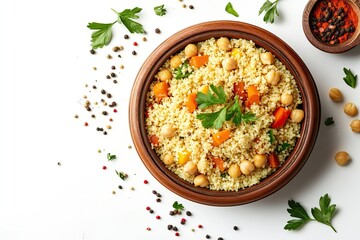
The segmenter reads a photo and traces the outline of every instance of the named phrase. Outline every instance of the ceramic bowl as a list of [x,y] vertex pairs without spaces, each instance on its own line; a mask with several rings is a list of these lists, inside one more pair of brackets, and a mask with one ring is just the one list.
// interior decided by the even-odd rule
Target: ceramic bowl
[[357,16],[358,20],[357,28],[351,37],[347,40],[341,43],[337,44],[331,44],[324,42],[320,39],[314,35],[311,29],[311,17],[313,12],[318,3],[324,0],[309,0],[304,10],[302,24],[305,35],[311,44],[317,48],[325,52],[332,53],[341,53],[349,50],[359,45],[360,43],[360,28],[359,24],[360,18],[360,0],[341,0],[350,5],[353,10]]
[[[215,21],[197,24],[180,31],[167,39],[152,52],[139,71],[132,89],[129,105],[129,120],[131,135],[136,149],[140,158],[146,167],[155,178],[167,188],[182,197],[198,203],[216,206],[233,206],[252,202],[263,198],[277,191],[290,181],[300,170],[307,160],[314,146],[318,133],[320,118],[320,103],[317,89],[309,70],[299,56],[283,41],[272,33],[258,27],[245,23],[233,21]],[[298,140],[294,149],[283,165],[272,174],[258,184],[238,191],[216,191],[198,187],[183,180],[166,168],[163,163],[151,148],[145,127],[145,110],[146,94],[153,79],[158,70],[169,57],[183,49],[187,44],[203,41],[213,37],[218,38],[223,36],[230,38],[241,38],[254,41],[256,45],[273,53],[287,68],[291,72],[295,79],[301,94],[303,102],[303,109],[306,114],[301,127],[301,136]]]

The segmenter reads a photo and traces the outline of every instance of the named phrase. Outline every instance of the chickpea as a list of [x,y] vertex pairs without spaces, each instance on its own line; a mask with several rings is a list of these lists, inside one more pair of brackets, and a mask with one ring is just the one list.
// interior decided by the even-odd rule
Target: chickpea
[[265,78],[267,82],[268,83],[272,85],[277,85],[281,78],[281,76],[280,72],[274,70],[270,70],[267,74]]
[[346,114],[350,116],[356,116],[358,114],[358,110],[355,104],[353,103],[347,103],[346,105],[345,103],[344,110],[345,114]]
[[255,167],[259,168],[263,168],[265,166],[267,159],[266,155],[264,154],[256,154],[253,159]]
[[218,47],[222,50],[227,51],[231,50],[232,48],[231,44],[228,38],[226,37],[222,37],[218,39],[216,43],[217,43]]
[[197,170],[197,165],[193,162],[192,161],[188,161],[184,166],[184,171],[191,175],[195,174],[196,173],[198,169]]
[[167,69],[162,69],[164,70],[159,71],[157,75],[158,75],[159,80],[164,81],[171,79],[173,77],[171,72]]
[[170,124],[166,124],[164,125],[163,125],[160,131],[160,133],[163,137],[170,138],[174,136],[175,134],[176,129],[171,125]]
[[358,133],[360,133],[360,120],[358,119],[356,119],[352,121],[350,125],[351,128],[353,132]]
[[263,53],[260,54],[260,59],[263,64],[271,65],[272,64],[275,62],[275,59],[273,55],[271,54],[273,53],[267,52]]
[[222,66],[225,70],[229,71],[233,70],[237,68],[237,61],[234,59],[230,57],[225,58],[222,62]]
[[230,165],[230,166],[228,170],[228,173],[231,177],[236,178],[238,178],[241,174],[240,168],[238,164],[234,164]]
[[292,104],[293,100],[293,98],[292,94],[287,93],[283,93],[281,96],[280,100],[283,105],[288,106],[291,104]]
[[174,156],[171,154],[166,154],[163,159],[164,164],[167,165],[171,165],[174,161]]
[[294,122],[299,123],[303,120],[304,116],[304,111],[300,109],[296,109],[292,110],[292,111],[290,115],[291,120]]
[[240,163],[240,169],[243,174],[247,175],[251,173],[255,168],[254,164],[251,162],[247,160],[246,160]]
[[173,56],[170,60],[170,63],[171,67],[176,68],[177,68],[182,64],[181,57],[178,55]]
[[194,44],[188,44],[185,48],[185,55],[190,58],[191,57],[197,55],[198,51],[197,46]]
[[195,186],[206,187],[210,184],[209,183],[208,179],[203,175],[201,174],[197,176],[194,179],[194,184]]
[[339,151],[341,152],[336,153],[335,157],[335,161],[336,161],[338,165],[343,166],[347,164],[351,159],[348,153],[344,151]]
[[331,88],[329,91],[329,97],[335,102],[341,102],[343,99],[343,95],[341,91],[339,89],[335,88]]

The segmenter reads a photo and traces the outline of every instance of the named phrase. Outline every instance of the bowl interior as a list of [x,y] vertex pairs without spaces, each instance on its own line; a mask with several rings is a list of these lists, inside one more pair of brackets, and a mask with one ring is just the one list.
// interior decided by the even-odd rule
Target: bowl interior
[[313,33],[310,26],[311,17],[312,13],[319,2],[324,0],[310,0],[305,7],[303,14],[302,24],[305,35],[311,44],[317,48],[323,51],[331,53],[341,53],[349,50],[359,45],[360,43],[360,29],[359,25],[360,17],[360,0],[342,0],[349,4],[356,14],[358,19],[358,23],[355,31],[353,35],[349,39],[342,43],[338,44],[331,45],[324,42],[317,38]]
[[[141,67],[133,86],[129,107],[129,117],[130,129],[136,150],[144,164],[157,180],[173,192],[192,201],[208,205],[225,206],[239,205],[258,200],[276,191],[282,187],[295,176],[304,164],[309,156],[315,143],[319,127],[320,115],[320,104],[317,89],[311,74],[302,60],[286,43],[268,31],[249,24],[232,21],[216,21],[203,23],[189,27],[173,35],[156,48]],[[196,187],[180,178],[169,170],[165,166],[156,154],[151,148],[145,127],[145,106],[146,96],[149,86],[158,70],[169,57],[183,49],[188,44],[206,40],[213,37],[218,38],[223,36],[251,40],[258,46],[271,52],[285,65],[295,78],[303,100],[303,109],[306,114],[301,127],[301,136],[298,140],[294,149],[283,165],[274,173],[256,185],[237,191],[215,191],[204,188]]]

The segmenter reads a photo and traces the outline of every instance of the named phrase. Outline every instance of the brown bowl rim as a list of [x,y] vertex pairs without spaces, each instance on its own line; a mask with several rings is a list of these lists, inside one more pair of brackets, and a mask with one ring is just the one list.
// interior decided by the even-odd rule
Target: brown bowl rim
[[302,25],[304,33],[309,42],[314,46],[320,50],[330,53],[342,53],[347,51],[359,45],[360,43],[360,0],[343,0],[351,5],[357,14],[358,18],[358,25],[356,30],[353,36],[348,40],[341,44],[332,45],[326,44],[316,38],[313,34],[310,28],[310,16],[312,11],[318,2],[324,0],[309,0],[304,9],[303,14]]
[[[129,117],[130,133],[139,156],[146,167],[155,178],[164,186],[176,194],[191,201],[212,206],[234,206],[249,203],[263,198],[277,191],[290,181],[300,170],[307,160],[315,144],[320,124],[320,102],[317,88],[310,72],[303,61],[291,47],[275,35],[259,27],[244,22],[220,20],[200,23],[186,28],[174,34],[158,46],[148,57],[140,69],[134,83],[131,93],[129,104]],[[151,148],[145,128],[145,99],[150,84],[161,65],[172,55],[184,48],[187,44],[202,41],[213,37],[217,38],[223,36],[234,38],[242,38],[254,41],[256,45],[272,52],[287,68],[294,76],[303,99],[303,108],[306,114],[300,131],[302,137],[298,140],[294,149],[286,161],[279,169],[256,185],[236,191],[217,191],[196,187],[180,178],[169,170],[165,166]]]

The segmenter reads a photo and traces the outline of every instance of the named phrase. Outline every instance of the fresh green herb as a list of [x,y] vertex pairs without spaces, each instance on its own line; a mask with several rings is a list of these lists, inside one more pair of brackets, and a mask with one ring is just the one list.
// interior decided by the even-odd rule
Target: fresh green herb
[[260,9],[258,14],[260,15],[261,14],[264,12],[265,12],[265,14],[263,18],[263,21],[267,23],[274,23],[275,15],[278,16],[279,16],[279,11],[278,13],[277,5],[279,0],[275,0],[274,2],[270,2],[269,0],[266,0]]
[[180,211],[184,209],[184,206],[176,201],[175,201],[172,206],[174,206],[172,207],[176,210],[180,210]]
[[301,204],[292,200],[288,201],[289,208],[287,210],[291,217],[295,217],[296,219],[289,220],[283,229],[290,230],[295,230],[300,228],[304,225],[310,221],[317,221],[326,225],[330,227],[336,232],[335,228],[332,226],[331,221],[334,215],[336,208],[335,204],[330,205],[331,198],[326,194],[320,198],[319,203],[320,209],[315,207],[310,210],[314,218],[309,217],[306,211],[301,205]]
[[115,169],[116,175],[118,175],[122,180],[126,181],[124,180],[129,176],[125,173],[120,171],[120,172],[116,170]]
[[184,78],[188,77],[188,76],[193,72],[188,70],[189,66],[187,62],[185,62],[176,69],[175,70],[175,79],[179,79],[177,80]]
[[232,2],[228,2],[225,8],[225,11],[229,13],[230,14],[231,14],[236,17],[239,17],[239,15],[235,9],[233,7],[231,3]]
[[270,141],[271,144],[274,143],[275,139],[273,132],[273,131],[271,128],[268,132],[268,134]]
[[288,143],[284,143],[282,144],[277,146],[276,151],[278,153],[280,153],[284,151],[290,147],[292,145]]
[[343,70],[346,75],[343,79],[347,85],[348,85],[353,88],[357,87],[356,86],[357,75],[354,75],[351,71],[350,69],[343,68]]
[[112,27],[116,22],[123,23],[126,28],[132,33],[144,33],[144,30],[141,24],[131,19],[138,19],[139,17],[137,14],[143,9],[136,7],[132,9],[126,9],[122,12],[118,12],[112,9],[118,16],[118,20],[111,23],[100,23],[94,22],[88,23],[87,27],[91,30],[94,30],[91,35],[92,49],[101,48],[109,44],[112,38]]
[[112,161],[112,160],[116,159],[116,155],[111,155],[113,154],[108,153],[107,156],[108,161]]
[[[217,112],[209,113],[201,113],[196,115],[197,119],[201,120],[203,127],[208,128],[213,128],[217,129],[221,128],[224,122],[232,120],[235,125],[239,125],[242,121],[248,123],[257,119],[253,113],[249,112],[243,114],[240,107],[238,97],[237,95],[234,100],[225,106]],[[221,86],[217,87],[212,84],[211,83],[210,88],[212,90],[213,94],[209,92],[205,94],[201,92],[198,92],[196,100],[198,104],[198,108],[201,109],[217,104],[226,104],[226,94],[224,90]]]
[[325,125],[328,126],[335,124],[334,123],[333,117],[328,117],[325,121]]
[[214,94],[211,94],[209,90],[206,94],[205,94],[201,92],[198,92],[196,100],[198,104],[198,108],[201,109],[203,109],[209,106],[211,106],[217,104],[222,104],[226,103],[226,94],[222,87],[217,87],[212,84],[211,83],[210,87]]
[[227,172],[222,172],[221,171],[220,176],[223,178],[227,177],[228,173],[227,175]]
[[158,6],[154,7],[154,11],[156,15],[160,16],[164,16],[165,15],[167,11],[163,3],[163,5]]

